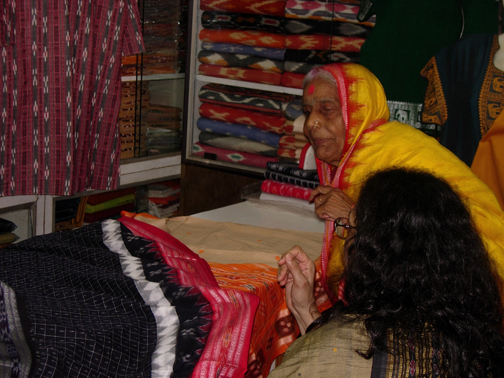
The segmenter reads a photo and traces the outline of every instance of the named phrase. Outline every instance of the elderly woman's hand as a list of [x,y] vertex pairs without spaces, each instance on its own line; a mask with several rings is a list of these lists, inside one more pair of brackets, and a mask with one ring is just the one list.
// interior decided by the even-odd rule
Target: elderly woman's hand
[[353,202],[341,189],[328,186],[319,185],[316,189],[313,190],[309,198],[309,202],[313,201],[315,205],[315,211],[319,218],[328,221],[333,221],[340,217],[347,217],[354,204]]
[[279,267],[277,279],[281,286],[285,286],[286,292],[286,302],[288,307],[297,320],[301,333],[304,334],[307,328],[320,314],[315,303],[314,290],[315,264],[299,246],[295,246],[283,254],[278,263]]

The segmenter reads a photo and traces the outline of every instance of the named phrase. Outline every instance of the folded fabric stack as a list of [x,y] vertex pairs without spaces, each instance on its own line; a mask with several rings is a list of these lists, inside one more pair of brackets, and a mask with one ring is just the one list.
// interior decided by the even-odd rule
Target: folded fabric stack
[[[278,161],[278,152],[282,139],[288,134],[293,136],[293,122],[285,117],[285,112],[289,103],[294,101],[294,96],[290,95],[257,90],[246,89],[216,84],[207,84],[200,89],[199,96],[201,103],[199,111],[201,116],[196,123],[199,130],[198,142],[193,146],[193,154],[210,159],[233,162],[246,165],[265,168],[268,161]],[[286,143],[290,142],[284,139]]]
[[6,219],[0,218],[0,248],[6,247],[7,246],[18,239],[18,236],[14,233],[13,232],[18,226],[13,222]]
[[267,163],[267,169],[264,174],[265,179],[261,185],[261,191],[260,200],[267,200],[288,202],[294,205],[308,205],[307,202],[311,193],[319,184],[319,178],[316,170],[306,170],[299,168],[298,164],[289,162]]
[[145,134],[146,127],[142,122],[140,117],[148,106],[150,100],[150,96],[148,87],[148,83],[143,83],[141,86],[134,82],[122,82],[121,106],[118,117],[118,121],[121,145],[121,159],[126,159],[135,157],[135,147],[138,147],[138,143],[142,141],[142,134]]
[[145,49],[146,53],[143,54],[143,63],[142,72],[147,75],[152,74],[159,74],[176,73],[180,71],[178,46],[180,37],[182,33],[179,23],[182,12],[182,7],[180,1],[173,2],[169,2],[158,0],[145,0],[143,3],[143,36]]
[[84,222],[90,223],[110,218],[119,218],[121,211],[128,211],[132,212],[135,211],[136,188],[128,188],[124,189],[105,192],[89,196],[85,205],[85,209]]
[[200,7],[203,12],[201,18],[203,28],[198,36],[202,43],[198,56],[200,74],[246,81],[300,88],[304,77],[308,71],[316,66],[338,61],[343,62],[358,62],[360,48],[371,31],[374,24],[374,18],[363,24],[357,21],[359,6],[359,0],[344,0],[329,2],[306,0],[268,0],[258,3],[254,0],[201,0]]
[[180,180],[171,180],[163,182],[149,185],[147,194],[148,198],[148,213],[159,218],[167,218],[177,216],[179,213],[180,191]]
[[146,126],[145,143],[146,155],[152,155],[176,151],[180,151],[181,147],[181,108],[165,105],[156,105],[151,103],[146,110],[146,116],[145,120]]

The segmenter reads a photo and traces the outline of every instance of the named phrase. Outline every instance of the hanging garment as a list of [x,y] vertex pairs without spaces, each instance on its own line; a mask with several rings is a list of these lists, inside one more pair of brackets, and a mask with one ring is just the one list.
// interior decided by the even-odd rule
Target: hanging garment
[[2,57],[0,81],[2,142],[0,149],[0,196],[41,194],[68,195],[88,189],[113,189],[118,185],[119,171],[120,143],[117,123],[121,100],[120,68],[122,55],[136,54],[143,50],[137,2],[132,0],[118,2],[101,0],[95,1],[71,0],[52,2],[6,0],[4,16],[0,23],[6,30],[0,43],[0,53]]
[[493,57],[498,48],[498,36],[494,34],[473,35],[463,38],[452,45],[439,51],[428,63],[421,73],[429,80],[425,97],[425,104],[422,116],[423,122],[435,123],[443,126],[440,139],[441,144],[448,148],[470,167],[480,140],[494,122],[504,105],[504,72],[496,68],[493,64]]

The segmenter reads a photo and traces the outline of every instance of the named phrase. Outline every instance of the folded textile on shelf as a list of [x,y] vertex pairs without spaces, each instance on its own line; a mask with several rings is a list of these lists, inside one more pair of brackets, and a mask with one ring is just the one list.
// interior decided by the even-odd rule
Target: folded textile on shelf
[[310,50],[330,50],[344,52],[360,52],[361,47],[365,41],[365,38],[357,37],[333,36],[314,34],[309,35],[287,35],[285,39],[285,46],[287,49]]
[[192,153],[196,156],[200,156],[206,159],[223,161],[261,168],[266,168],[267,163],[271,161],[278,161],[278,158],[267,157],[255,154],[225,149],[204,145],[197,141],[193,146]]
[[201,64],[199,67],[199,73],[203,75],[226,78],[233,80],[239,80],[274,85],[280,85],[281,74],[277,73],[245,68],[223,67],[206,64]]
[[[285,7],[285,17],[290,18],[311,19],[318,20],[333,21],[331,20],[358,23],[360,23],[357,18],[359,10],[359,4],[354,2],[336,1],[327,2],[310,0],[287,0]],[[372,16],[367,21],[362,23],[365,25],[374,26],[376,22],[376,17]]]
[[302,85],[304,78],[306,75],[302,73],[288,72],[284,72],[282,75],[281,80],[281,84],[286,87],[297,88],[302,88]]
[[222,43],[204,42],[200,45],[202,50],[206,50],[225,53],[229,53],[250,55],[263,57],[278,60],[283,60],[286,49],[280,48],[258,47],[245,45],[237,43]]
[[201,102],[224,105],[234,107],[265,112],[271,114],[276,114],[282,116],[289,102],[294,101],[294,96],[289,94],[280,93],[243,88],[230,86],[219,84],[205,84],[200,90],[198,95]]
[[215,65],[223,67],[244,68],[248,68],[252,69],[278,73],[282,73],[284,70],[284,61],[276,60],[251,55],[228,53],[222,53],[205,50],[201,50],[198,54],[198,59],[201,63]]
[[367,38],[372,30],[373,28],[367,25],[340,21],[328,21],[308,19],[291,19],[287,18],[284,22],[284,29],[286,34],[321,34],[339,36],[346,36]]
[[280,34],[284,33],[284,29],[283,25],[284,21],[284,17],[279,17],[266,15],[254,14],[235,13],[216,11],[204,11],[201,17],[201,24],[204,29],[215,29],[258,30]]
[[205,131],[202,131],[198,137],[201,144],[225,149],[251,153],[271,157],[276,157],[278,149],[267,145],[266,144],[238,137],[223,135]]
[[308,201],[310,195],[313,189],[305,188],[300,186],[284,183],[282,183],[267,179],[261,184],[261,188],[262,192],[280,195],[288,197],[292,197],[302,199]]
[[317,170],[308,170],[299,168],[299,165],[295,163],[281,162],[272,162],[267,165],[268,170],[285,174],[291,176],[297,177],[308,180],[313,181],[319,182],[319,179]]
[[285,36],[280,34],[265,32],[261,31],[247,30],[221,29],[222,30],[201,29],[199,35],[199,39],[203,42],[230,43],[237,43],[245,45],[261,47],[280,48],[285,48]]
[[264,175],[265,179],[271,180],[282,183],[286,183],[298,186],[305,188],[314,189],[321,184],[317,181],[313,181],[293,176],[277,172],[272,172],[274,171],[267,170]]
[[199,109],[199,113],[202,117],[219,121],[226,122],[235,123],[253,126],[265,131],[271,132],[277,134],[289,134],[293,132],[293,122],[282,116],[272,115],[257,111],[242,109],[226,106],[207,103],[202,103]]
[[252,126],[223,122],[200,117],[196,122],[199,130],[211,132],[217,134],[232,136],[246,139],[264,144],[278,149],[281,136],[278,134],[270,133]]
[[241,13],[260,14],[278,16],[283,17],[285,13],[285,0],[262,0],[258,2],[257,0],[242,0],[238,1],[234,0],[200,0],[200,9],[204,11],[206,10],[215,11],[221,11]]
[[284,55],[284,62],[299,62],[311,64],[316,64],[323,65],[328,64],[334,62],[352,62],[357,63],[359,62],[360,52],[348,52],[325,50],[304,50],[286,49]]

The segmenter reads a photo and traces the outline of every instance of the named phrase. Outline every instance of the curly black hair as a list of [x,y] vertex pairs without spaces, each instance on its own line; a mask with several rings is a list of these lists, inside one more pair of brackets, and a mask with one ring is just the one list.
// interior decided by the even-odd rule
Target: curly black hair
[[387,350],[387,332],[400,330],[402,334],[421,333],[427,329],[438,334],[443,354],[443,367],[449,377],[504,377],[503,310],[501,292],[502,284],[489,257],[482,240],[475,228],[470,213],[459,196],[447,182],[427,172],[412,169],[392,168],[372,174],[363,185],[356,207],[356,234],[346,245],[348,260],[342,277],[345,281],[345,296],[348,306],[336,306],[338,313],[352,314],[363,319],[371,340],[370,349],[362,355],[369,358],[378,350]]

